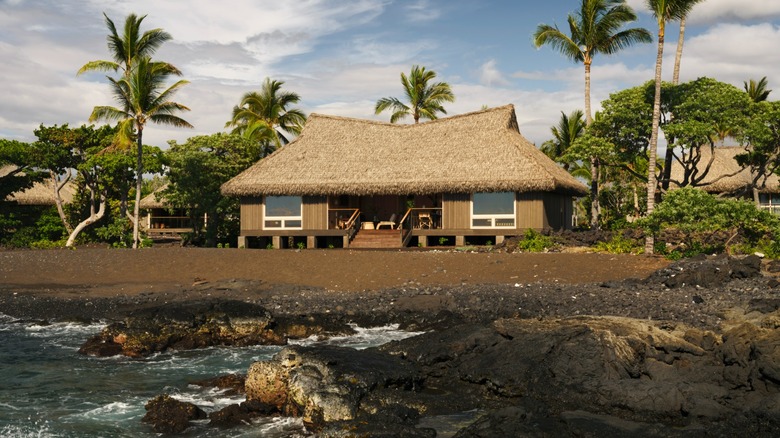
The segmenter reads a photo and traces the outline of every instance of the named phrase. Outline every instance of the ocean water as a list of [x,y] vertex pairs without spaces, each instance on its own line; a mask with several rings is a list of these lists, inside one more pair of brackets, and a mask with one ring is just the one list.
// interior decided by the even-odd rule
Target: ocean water
[[[210,412],[244,400],[243,396],[227,397],[223,391],[195,386],[191,382],[231,373],[245,373],[252,362],[271,358],[281,347],[263,346],[236,348],[214,348],[158,354],[145,359],[113,358],[94,358],[81,355],[76,352],[85,339],[104,328],[101,324],[86,325],[70,323],[57,323],[46,325],[17,321],[13,317],[0,313],[0,437],[157,437],[150,427],[141,422],[146,402],[159,394],[168,393],[179,400],[191,402]],[[259,421],[253,425],[224,430],[206,427],[207,420],[188,429],[184,436],[205,437],[300,437],[309,435],[298,419],[280,417]],[[416,334],[397,330],[397,326],[367,329],[356,327],[356,335],[322,340],[315,337],[295,342],[304,345],[324,343],[361,349]]]

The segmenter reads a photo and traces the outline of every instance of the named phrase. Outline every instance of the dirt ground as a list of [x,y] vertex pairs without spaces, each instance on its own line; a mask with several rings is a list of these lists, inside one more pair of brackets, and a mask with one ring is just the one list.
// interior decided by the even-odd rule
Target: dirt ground
[[419,286],[533,283],[577,284],[646,277],[656,270],[668,264],[667,260],[657,257],[587,253],[485,253],[449,251],[303,250],[256,250],[181,248],[168,247],[131,250],[81,248],[74,250],[34,250],[0,251],[0,289],[22,290],[35,294],[57,295],[59,289],[82,288],[95,296],[129,295],[181,288],[233,279],[260,281],[266,284],[295,285],[343,292],[373,290],[398,287],[412,283]]

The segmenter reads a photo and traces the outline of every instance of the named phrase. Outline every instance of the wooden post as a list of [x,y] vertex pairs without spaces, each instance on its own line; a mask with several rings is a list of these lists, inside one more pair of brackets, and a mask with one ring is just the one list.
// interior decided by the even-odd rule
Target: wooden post
[[314,249],[317,247],[316,244],[316,236],[307,236],[307,246],[306,244],[307,249]]
[[495,244],[497,245],[503,243],[505,239],[505,236],[501,235],[502,236],[496,236]]
[[418,243],[420,247],[427,247],[428,245],[428,236],[422,235],[420,236],[418,236]]
[[348,248],[349,246],[349,237],[348,235],[344,235],[343,238],[343,248]]
[[279,236],[272,236],[272,245],[274,249],[281,249],[281,237]]
[[465,236],[461,236],[456,236],[455,239],[455,246],[464,246],[465,244]]
[[246,248],[247,246],[247,237],[245,236],[238,236],[237,245],[238,248]]

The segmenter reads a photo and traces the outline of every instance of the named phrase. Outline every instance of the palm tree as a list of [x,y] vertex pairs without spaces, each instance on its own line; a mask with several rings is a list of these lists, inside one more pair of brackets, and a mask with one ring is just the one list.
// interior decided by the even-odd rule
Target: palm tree
[[[683,50],[686,18],[685,16],[680,19],[680,29],[675,58],[672,85],[679,85],[679,78],[682,54]],[[670,137],[668,140],[668,145],[665,153],[665,157],[663,169],[662,188],[665,192],[669,187],[671,175],[671,167],[673,162],[674,154],[673,148],[674,138]],[[671,113],[670,120],[675,116]]]
[[744,81],[744,88],[750,97],[754,102],[759,102],[766,101],[768,97],[772,90],[767,89],[768,83],[766,76],[757,82],[753,78],[748,81]]
[[408,106],[395,97],[386,97],[378,100],[375,107],[375,114],[379,114],[387,109],[392,109],[393,113],[389,122],[394,123],[408,115],[412,116],[416,125],[422,119],[437,120],[437,113],[448,114],[441,104],[445,102],[454,102],[455,97],[449,84],[445,82],[432,82],[437,76],[435,72],[414,64],[408,77],[401,72],[401,82],[403,86],[405,95],[409,102]]
[[[688,16],[693,6],[703,0],[646,0],[646,4],[656,18],[658,25],[658,44],[655,73],[655,88],[651,137],[649,145],[647,196],[647,206],[646,215],[653,213],[657,181],[656,172],[658,133],[660,121],[661,79],[665,32],[665,26],[668,21],[681,20]],[[654,239],[651,233],[648,233],[645,243],[645,254],[653,254]]]
[[[622,0],[582,0],[579,10],[568,15],[569,36],[555,26],[540,24],[534,34],[534,43],[537,48],[547,44],[574,62],[583,62],[585,70],[585,118],[586,126],[591,126],[592,120],[590,95],[591,83],[591,67],[594,56],[600,53],[607,55],[613,54],[636,43],[653,41],[651,35],[645,28],[633,28],[621,30],[627,23],[635,21],[637,17],[633,9]],[[598,182],[599,164],[596,157],[591,157],[591,196],[592,200],[591,225],[594,229],[599,227]]]
[[585,129],[585,124],[583,118],[583,112],[580,110],[575,110],[568,117],[565,113],[561,112],[561,118],[557,126],[550,127],[553,139],[549,140],[542,144],[540,150],[553,160],[560,162],[565,170],[569,172],[572,162],[560,161],[561,158],[578,137],[584,133]]
[[112,20],[104,13],[105,22],[110,33],[107,37],[107,44],[114,61],[100,60],[88,62],[78,71],[77,76],[89,71],[115,72],[122,70],[124,76],[129,74],[136,60],[145,57],[151,57],[158,48],[165,42],[172,39],[171,35],[159,28],[149,30],[140,35],[140,26],[146,15],[139,17],[134,14],[128,15],[126,19],[123,34],[119,35]]
[[301,110],[288,107],[299,102],[301,97],[295,92],[281,92],[284,82],[266,78],[260,91],[247,92],[242,97],[240,105],[234,106],[231,120],[224,127],[234,127],[232,133],[244,136],[262,143],[273,143],[277,149],[290,141],[283,132],[299,135],[307,118]]
[[181,72],[170,64],[162,62],[153,62],[149,57],[134,58],[133,67],[119,79],[109,78],[111,89],[119,107],[103,106],[96,106],[90,116],[89,121],[119,122],[120,136],[124,141],[135,140],[137,148],[136,179],[136,196],[134,210],[133,248],[137,248],[139,241],[138,219],[142,185],[143,166],[142,159],[142,135],[147,122],[169,125],[179,127],[193,127],[189,122],[173,114],[179,111],[189,111],[187,107],[171,100],[174,94],[189,81],[181,80],[166,88],[166,83],[171,76],[181,76]]

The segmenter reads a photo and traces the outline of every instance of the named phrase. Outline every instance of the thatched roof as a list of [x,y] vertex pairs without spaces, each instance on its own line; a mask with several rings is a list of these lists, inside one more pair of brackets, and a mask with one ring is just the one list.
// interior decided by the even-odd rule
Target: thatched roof
[[161,192],[167,188],[168,184],[164,185],[140,200],[139,207],[143,209],[167,208],[171,207],[168,201],[165,197]]
[[[34,183],[30,188],[10,194],[5,200],[15,202],[20,205],[42,206],[55,205],[54,189],[51,180],[47,178],[43,181]],[[75,195],[77,189],[75,184],[70,180],[60,191],[60,196],[65,204],[71,203]],[[0,170],[0,177],[7,175],[17,168],[14,166],[3,166]]]
[[293,142],[257,163],[222,186],[223,194],[238,196],[274,195],[389,195],[512,191],[523,192],[539,191],[583,195],[587,193],[587,188],[547,157],[519,133],[514,106],[500,107],[456,116],[415,125],[402,125],[332,116],[311,114],[300,136]]
[[[737,193],[750,188],[753,179],[748,168],[741,168],[737,162],[735,156],[746,151],[743,146],[721,146],[714,148],[714,159],[709,171],[703,181],[698,183],[697,187],[710,193]],[[766,193],[780,193],[780,181],[776,175],[771,175],[766,182],[766,188],[759,190]],[[700,172],[704,172],[711,156],[710,147],[701,147],[701,159],[697,167]],[[683,177],[683,169],[675,159],[672,166],[671,175],[672,181],[681,181]],[[674,188],[674,182],[670,185]]]

